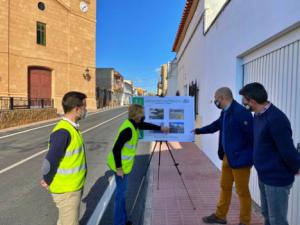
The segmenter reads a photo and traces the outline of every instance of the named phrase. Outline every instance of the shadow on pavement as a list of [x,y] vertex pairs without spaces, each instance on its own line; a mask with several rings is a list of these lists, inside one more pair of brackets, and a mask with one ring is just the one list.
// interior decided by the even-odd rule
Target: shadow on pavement
[[[136,157],[134,167],[129,177],[127,193],[126,205],[128,216],[132,207],[140,185],[149,159],[149,155],[138,155]],[[97,205],[105,191],[109,183],[108,179],[114,174],[110,171],[106,171],[104,176],[100,177],[95,183],[87,195],[82,201],[86,204],[86,210],[80,221],[80,225],[86,225],[90,217],[93,213]],[[132,215],[129,219],[133,222],[134,225],[139,225],[143,224],[143,218],[145,206],[146,194],[148,183],[148,179],[146,177],[138,199]],[[99,224],[100,225],[113,225],[113,205],[114,195],[113,195]]]

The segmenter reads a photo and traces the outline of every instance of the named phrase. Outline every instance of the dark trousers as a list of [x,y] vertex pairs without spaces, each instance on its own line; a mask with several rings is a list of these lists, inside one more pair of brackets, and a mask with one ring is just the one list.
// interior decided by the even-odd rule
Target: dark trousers
[[115,175],[116,187],[115,193],[114,212],[114,225],[125,225],[127,220],[126,203],[126,193],[128,182],[128,175],[124,175],[124,177],[123,178],[119,176]]

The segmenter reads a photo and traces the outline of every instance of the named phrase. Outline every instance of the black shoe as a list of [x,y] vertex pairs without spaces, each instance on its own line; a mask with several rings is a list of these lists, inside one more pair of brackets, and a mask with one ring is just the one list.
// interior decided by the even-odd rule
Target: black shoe
[[126,225],[132,225],[134,224],[130,221],[128,221],[127,220]]
[[212,214],[209,216],[207,216],[202,218],[203,222],[210,224],[227,224],[227,221],[223,219],[219,218],[213,213],[214,214]]

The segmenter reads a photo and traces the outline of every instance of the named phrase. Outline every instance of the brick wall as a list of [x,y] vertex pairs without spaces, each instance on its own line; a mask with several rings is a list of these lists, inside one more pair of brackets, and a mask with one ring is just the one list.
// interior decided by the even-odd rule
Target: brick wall
[[57,116],[57,110],[55,109],[21,109],[19,110],[0,111],[0,129],[1,129],[18,126],[26,124],[54,118],[58,117]]

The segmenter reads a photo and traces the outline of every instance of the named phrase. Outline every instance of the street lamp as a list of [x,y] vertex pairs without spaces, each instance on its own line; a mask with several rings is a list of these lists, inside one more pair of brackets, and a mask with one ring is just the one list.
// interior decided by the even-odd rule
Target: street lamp
[[89,70],[90,69],[86,68],[83,74],[84,79],[88,81],[91,79],[90,72],[89,74]]

